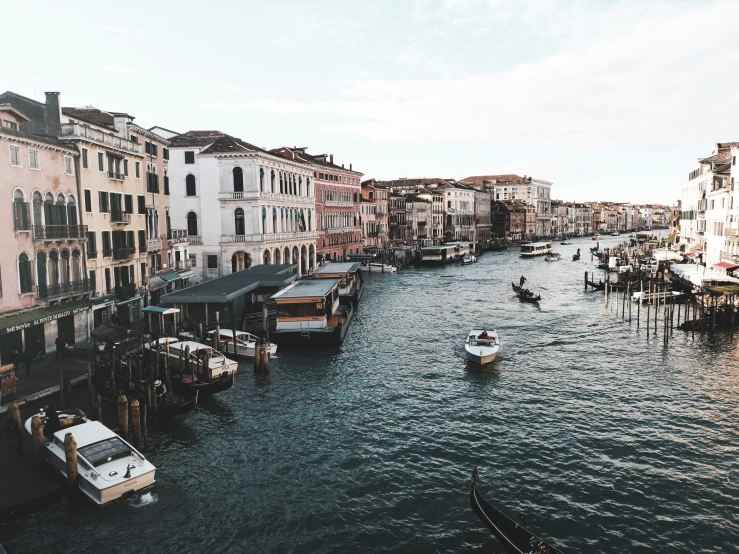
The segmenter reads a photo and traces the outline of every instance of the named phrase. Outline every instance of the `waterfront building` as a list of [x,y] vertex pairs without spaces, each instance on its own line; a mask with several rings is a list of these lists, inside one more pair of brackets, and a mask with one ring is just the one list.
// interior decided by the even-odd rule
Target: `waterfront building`
[[461,180],[477,188],[492,192],[494,200],[500,201],[511,200],[521,200],[533,206],[535,210],[535,235],[541,237],[551,237],[552,222],[551,209],[551,189],[554,183],[524,175],[523,177],[513,174],[504,175],[493,175],[471,176]]
[[363,194],[360,199],[360,217],[362,229],[362,248],[365,249],[369,247],[376,248],[381,247],[376,218],[376,203],[372,200],[366,199]]
[[724,161],[712,163],[712,170],[713,178],[708,184],[706,195],[705,230],[705,252],[703,262],[710,267],[721,261],[721,253],[724,249],[725,241],[725,227],[728,220],[730,204],[730,188],[731,156],[730,151]]
[[653,227],[653,215],[651,206],[641,206],[639,209],[639,214],[640,228],[644,230],[651,230]]
[[559,200],[552,200],[551,204],[552,224],[552,228],[551,235],[555,237],[561,237],[571,234],[567,212],[568,207],[567,204]]
[[444,196],[438,191],[432,190],[425,188],[417,192],[418,197],[431,203],[431,216],[428,231],[428,236],[429,244],[439,244],[443,237],[444,217]]
[[570,229],[570,234],[576,236],[585,236],[593,234],[592,223],[592,209],[588,204],[580,203],[573,203],[572,205],[568,205],[567,208],[568,228]]
[[245,269],[256,264],[296,264],[300,274],[307,274],[316,266],[317,220],[315,210],[315,187],[313,171],[310,165],[262,149],[222,131],[187,131],[170,138],[169,156],[170,214],[173,234],[184,236],[189,243],[190,269],[204,279],[211,279]]
[[315,155],[308,154],[305,147],[282,147],[270,151],[287,159],[308,165],[313,169],[315,186],[315,202],[317,229],[317,256],[319,260],[345,260],[348,254],[360,253],[362,249],[361,240],[360,206],[362,173],[354,170],[351,163],[348,168],[334,163],[334,156],[325,154]]
[[433,244],[433,240],[430,235],[432,224],[432,202],[417,195],[409,194],[405,196],[406,221],[407,225],[406,235],[408,243],[418,247],[429,246]]
[[[383,248],[387,244],[388,238],[388,209],[389,193],[388,188],[378,183],[375,179],[371,179],[361,182],[361,194],[364,199],[375,203],[375,216],[376,242],[376,246]],[[363,245],[366,247],[370,245]]]
[[474,219],[475,209],[475,197],[476,189],[450,179],[438,185],[436,189],[442,192],[445,204],[444,238],[448,241],[475,241],[474,233],[475,229]]
[[488,244],[491,240],[492,227],[491,214],[491,208],[492,194],[486,191],[474,189],[474,230],[473,235],[476,242],[480,244]]
[[388,237],[390,241],[405,242],[407,238],[405,197],[400,194],[391,193],[389,200],[388,233]]
[[[48,105],[6,91],[0,98],[0,181],[6,199],[0,210],[0,232],[6,241],[0,252],[0,365],[12,362],[13,351],[23,352],[27,349],[55,350],[55,340],[61,334],[69,344],[86,339],[89,331],[90,297],[92,287],[85,273],[85,244],[87,229],[80,221],[77,179],[77,151],[70,145],[59,140],[58,94],[47,93]],[[47,107],[51,117],[46,121]]]

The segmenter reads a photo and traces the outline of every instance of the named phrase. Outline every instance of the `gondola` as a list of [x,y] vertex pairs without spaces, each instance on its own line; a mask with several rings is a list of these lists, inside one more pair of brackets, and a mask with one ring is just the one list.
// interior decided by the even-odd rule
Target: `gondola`
[[535,535],[519,524],[515,522],[487,502],[480,494],[477,488],[479,473],[476,467],[473,471],[470,487],[470,501],[471,507],[474,512],[511,554],[563,554],[560,550]]
[[232,387],[234,382],[235,372],[224,374],[221,377],[211,382],[200,381],[196,376],[194,383],[192,377],[178,374],[172,376],[172,386],[175,392],[183,394],[192,394],[196,392],[201,395],[211,395],[228,389]]
[[572,257],[573,261],[577,261],[579,260],[581,256],[579,247],[577,251]]
[[604,290],[605,288],[605,282],[601,281],[597,283],[591,280],[586,280],[586,284],[596,290]]
[[[119,393],[128,394],[129,398],[133,396],[138,398],[140,402],[148,403],[148,393],[143,386],[137,386],[136,382],[132,383],[135,389],[131,390],[131,383],[128,378],[118,373],[115,374],[115,389],[112,384],[99,369],[93,375],[93,382],[95,385],[95,390],[104,398],[111,401],[117,401]],[[157,404],[157,411],[158,417],[163,417],[167,418],[181,415],[191,411],[196,407],[198,399],[198,391],[184,390],[181,395],[175,395],[172,403],[166,402]]]
[[514,291],[520,300],[535,303],[539,302],[541,300],[541,296],[536,294],[532,292],[527,289],[523,288],[512,283],[512,286]]

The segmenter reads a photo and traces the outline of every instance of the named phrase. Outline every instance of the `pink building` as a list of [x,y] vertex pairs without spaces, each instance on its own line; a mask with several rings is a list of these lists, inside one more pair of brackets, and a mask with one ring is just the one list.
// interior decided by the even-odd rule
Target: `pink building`
[[[61,334],[69,344],[88,337],[90,307],[89,298],[92,288],[86,276],[85,246],[87,227],[79,224],[79,200],[76,177],[79,156],[73,148],[33,127],[28,117],[13,105],[14,93],[4,93],[0,98],[0,181],[5,200],[0,206],[0,234],[3,238],[3,246],[0,250],[0,364],[11,362],[13,351],[36,350],[53,351],[56,338]],[[47,104],[35,103],[31,107],[39,112],[59,110],[56,93],[47,93]]]

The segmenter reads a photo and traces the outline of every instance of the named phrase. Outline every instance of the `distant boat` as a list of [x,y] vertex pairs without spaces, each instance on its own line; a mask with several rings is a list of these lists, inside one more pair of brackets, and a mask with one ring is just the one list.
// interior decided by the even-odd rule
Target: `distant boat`
[[573,244],[568,240],[566,239],[562,241],[559,243],[562,245],[569,245]]
[[462,265],[468,265],[474,263],[476,263],[478,260],[476,256],[472,254],[468,254],[463,257],[461,261]]
[[592,241],[593,240],[597,241],[602,239],[602,236],[598,233],[597,233],[592,237]]
[[620,236],[620,233],[617,231],[615,231],[611,233],[611,236]]
[[560,261],[561,259],[561,255],[557,253],[553,252],[550,253],[550,254],[546,256],[545,261],[550,262]]
[[512,283],[513,290],[519,298],[521,300],[533,303],[537,303],[541,300],[541,296],[534,293],[522,287],[515,285],[515,283]]
[[580,253],[580,249],[578,247],[577,253],[573,255],[573,261],[577,261],[580,259],[581,255]]
[[473,471],[470,487],[470,502],[471,508],[492,533],[505,547],[511,554],[564,554],[559,550],[530,532],[519,523],[515,522],[487,502],[480,494],[477,487],[477,482],[479,478],[479,473],[477,467]]
[[465,346],[466,356],[469,361],[482,365],[488,364],[494,361],[500,347],[498,335],[495,330],[474,329],[469,332],[465,341]]

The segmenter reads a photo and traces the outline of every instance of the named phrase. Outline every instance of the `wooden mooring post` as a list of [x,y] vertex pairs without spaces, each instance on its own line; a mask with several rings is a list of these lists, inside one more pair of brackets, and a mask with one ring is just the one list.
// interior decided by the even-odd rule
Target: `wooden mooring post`
[[[585,271],[584,286],[584,290],[587,291],[588,289],[588,271]],[[367,273],[370,273],[371,275],[371,271]]]
[[31,426],[31,442],[34,455],[41,459],[43,456],[44,445],[43,424],[41,417],[37,415],[32,417]]
[[650,306],[652,301],[651,294],[652,288],[652,284],[650,280],[648,287],[647,314],[647,321],[646,325],[647,333],[647,338],[649,338],[650,330]]
[[[214,345],[210,345],[220,352],[221,348],[220,347],[220,315],[219,311],[215,311],[216,325],[216,331],[215,336]],[[232,338],[235,339],[235,334]]]
[[124,440],[128,441],[128,420],[129,418],[128,401],[127,397],[122,394],[118,398],[117,404],[118,420],[118,424],[121,436]]
[[169,347],[169,343],[166,343],[165,348],[165,383],[167,388],[168,394],[167,396],[169,405],[173,402],[173,398],[171,378],[171,374],[169,364],[169,358],[170,352]]
[[72,433],[65,433],[64,446],[66,463],[67,477],[70,492],[73,492],[76,488],[78,476],[77,455],[77,444]]
[[63,382],[63,393],[64,401],[63,403],[65,408],[69,408],[73,406],[72,390],[72,386],[71,381],[69,377],[64,377]]
[[16,434],[16,452],[20,454],[24,454],[24,446],[23,442],[24,434],[24,429],[22,425],[19,407],[16,402],[12,402],[8,408],[8,417],[14,421],[15,421],[17,433]]
[[147,420],[148,410],[147,403],[143,403],[140,408],[141,410],[141,427],[143,439],[144,449],[148,449],[148,439],[147,424]]
[[133,399],[130,404],[131,418],[135,443],[136,448],[140,450],[142,447],[141,420],[140,407],[138,399]]

